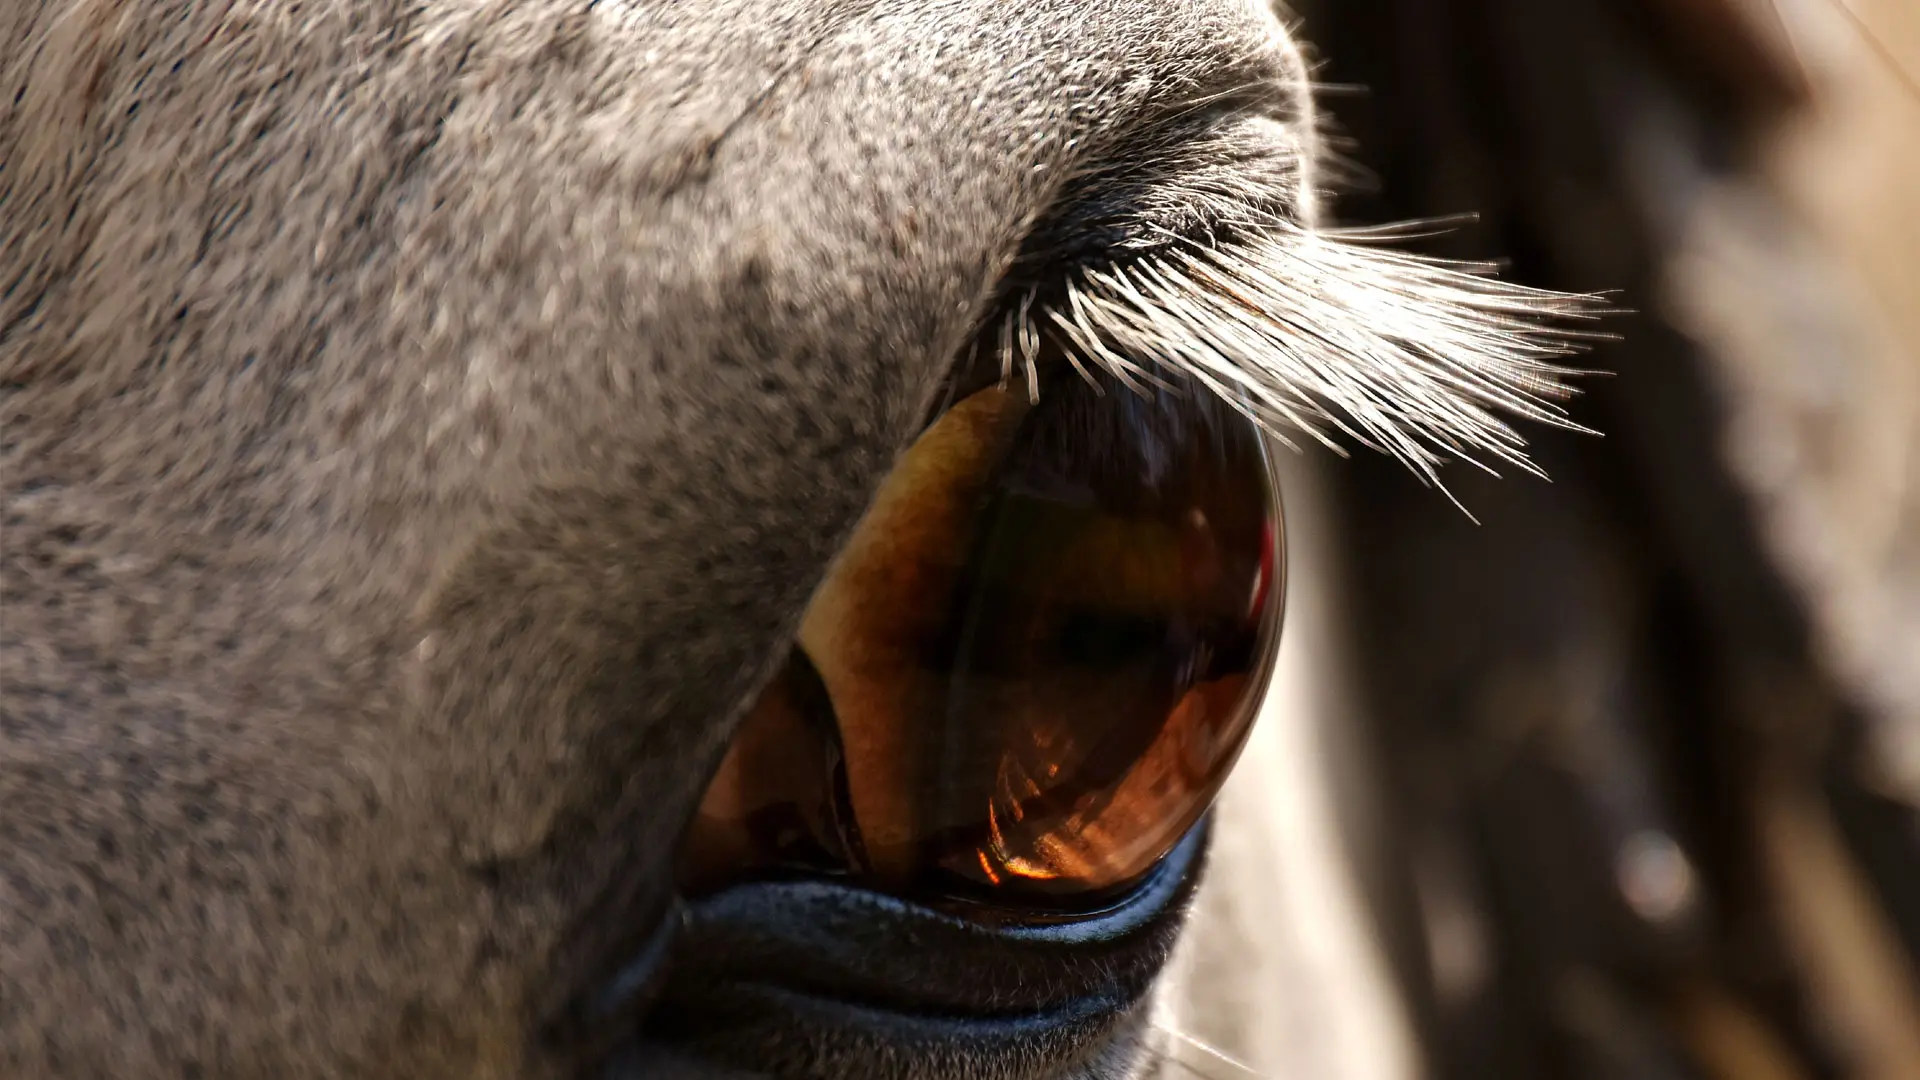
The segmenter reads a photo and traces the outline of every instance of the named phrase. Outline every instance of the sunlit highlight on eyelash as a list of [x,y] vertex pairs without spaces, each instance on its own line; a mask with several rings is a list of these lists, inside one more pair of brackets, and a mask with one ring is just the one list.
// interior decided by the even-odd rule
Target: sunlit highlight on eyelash
[[1057,340],[1076,367],[1095,363],[1131,389],[1168,385],[1163,375],[1185,375],[1239,408],[1283,442],[1290,427],[1342,451],[1330,430],[1393,455],[1436,486],[1438,466],[1456,455],[1492,472],[1479,453],[1537,474],[1522,437],[1499,413],[1580,431],[1559,402],[1574,392],[1565,380],[1578,372],[1555,363],[1600,335],[1570,325],[1602,314],[1599,297],[1554,292],[1498,281],[1487,266],[1420,256],[1380,246],[1407,230],[1326,231],[1270,219],[1240,238],[1210,246],[1178,238],[1129,262],[1083,269],[1060,298],[1044,304],[1027,295],[1008,315],[999,336],[1003,374],[1010,377],[1017,359],[1030,372],[1042,333]]

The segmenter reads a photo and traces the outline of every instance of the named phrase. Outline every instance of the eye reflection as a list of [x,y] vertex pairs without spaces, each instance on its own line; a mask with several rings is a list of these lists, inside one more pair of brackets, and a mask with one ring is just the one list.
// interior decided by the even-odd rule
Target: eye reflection
[[1031,404],[1022,387],[985,389],[956,404],[904,456],[808,609],[793,654],[743,724],[686,837],[681,883],[695,893],[745,878],[791,871],[848,875],[881,890],[1025,903],[1087,899],[1135,883],[1190,830],[1223,783],[1258,708],[1276,638],[1284,584],[1278,499],[1258,431],[1239,414],[1203,392],[1135,391],[1066,377]]

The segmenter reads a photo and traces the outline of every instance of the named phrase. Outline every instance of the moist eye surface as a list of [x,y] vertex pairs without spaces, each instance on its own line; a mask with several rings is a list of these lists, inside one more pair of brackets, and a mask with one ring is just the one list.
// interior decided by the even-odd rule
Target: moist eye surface
[[1136,390],[1066,374],[1033,400],[1022,386],[990,387],[967,396],[934,423],[902,458],[809,607],[790,659],[745,721],[686,838],[682,885],[695,893],[749,877],[798,872],[842,874],[881,891],[1027,904],[1083,904],[1136,883],[1190,830],[1223,783],[1257,710],[1277,634],[1283,579],[1279,505],[1259,431],[1240,413],[1193,386]]

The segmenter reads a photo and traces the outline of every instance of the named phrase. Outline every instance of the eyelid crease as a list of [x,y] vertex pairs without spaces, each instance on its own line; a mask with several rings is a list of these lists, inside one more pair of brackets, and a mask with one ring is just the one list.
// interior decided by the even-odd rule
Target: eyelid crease
[[1205,242],[1167,233],[1168,244],[1135,258],[1080,268],[1063,291],[1030,294],[1007,308],[998,337],[1004,377],[1031,354],[1025,343],[1047,338],[1075,361],[1095,364],[1132,389],[1168,381],[1159,373],[1190,379],[1238,409],[1286,446],[1289,427],[1345,454],[1334,433],[1399,458],[1425,482],[1445,492],[1437,468],[1454,455],[1493,473],[1482,455],[1538,475],[1525,450],[1525,439],[1501,414],[1589,434],[1558,403],[1576,392],[1567,380],[1584,372],[1555,362],[1609,336],[1577,325],[1607,314],[1601,296],[1555,292],[1497,280],[1487,266],[1391,250],[1383,242],[1414,236],[1417,226],[1355,230],[1317,229],[1282,219],[1243,221],[1221,239]]

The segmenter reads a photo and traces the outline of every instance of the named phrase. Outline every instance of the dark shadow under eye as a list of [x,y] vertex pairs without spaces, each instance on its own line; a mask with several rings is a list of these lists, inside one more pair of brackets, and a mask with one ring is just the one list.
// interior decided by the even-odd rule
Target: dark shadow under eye
[[798,872],[845,875],[868,887],[910,896],[963,897],[1009,906],[1087,906],[1138,881],[1191,829],[1222,784],[1256,714],[1277,636],[1283,584],[1279,506],[1260,432],[1240,414],[1202,392],[1136,391],[1066,376],[1031,404],[1023,388],[988,387],[955,404],[905,454],[809,607],[792,657],[745,721],[685,839],[682,886],[695,893],[754,876]]

